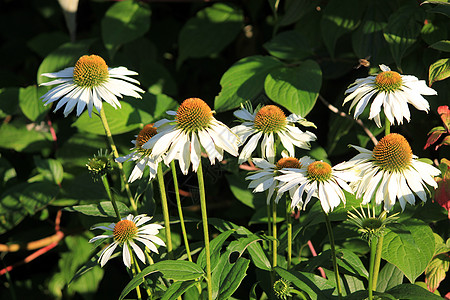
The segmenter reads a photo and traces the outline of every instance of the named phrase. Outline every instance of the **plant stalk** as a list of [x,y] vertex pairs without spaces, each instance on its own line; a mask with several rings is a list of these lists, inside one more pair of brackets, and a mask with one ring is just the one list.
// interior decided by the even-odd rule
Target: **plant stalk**
[[166,193],[164,181],[162,167],[162,163],[159,163],[157,169],[157,175],[160,192],[161,198],[162,209],[165,227],[165,232],[167,244],[167,250],[169,258],[172,259],[173,257],[172,248],[173,250],[172,243],[171,235],[170,222],[168,208],[167,198]]
[[373,300],[373,291],[375,290],[376,286],[374,286],[374,273],[375,259],[378,239],[377,236],[373,235],[370,241],[370,251],[371,249],[370,255],[369,276],[368,286],[369,294],[369,300]]
[[330,242],[332,255],[333,267],[335,275],[336,282],[338,293],[338,298],[342,300],[342,289],[341,287],[339,274],[336,256],[334,237],[330,221],[328,216],[324,211],[325,216],[326,224]]
[[101,176],[103,184],[107,193],[108,197],[110,200],[112,204],[117,217],[119,222],[121,219],[121,218],[116,202],[114,197],[112,193],[111,192],[110,186],[107,177],[107,175],[106,174]]
[[275,202],[274,201],[273,196],[271,200],[272,212],[272,226],[273,246],[272,252],[273,256],[272,261],[272,266],[273,268],[277,266],[277,242],[278,244],[277,237],[277,207]]
[[289,270],[291,266],[292,254],[292,219],[290,202],[286,197],[286,214],[287,234],[287,243],[288,241],[287,250],[287,270]]

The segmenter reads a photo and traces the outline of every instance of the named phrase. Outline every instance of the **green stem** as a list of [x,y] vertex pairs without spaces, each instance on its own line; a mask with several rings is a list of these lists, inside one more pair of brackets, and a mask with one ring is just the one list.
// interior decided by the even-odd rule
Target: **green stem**
[[340,282],[339,274],[336,256],[335,246],[334,241],[334,237],[330,221],[328,216],[325,212],[325,217],[327,229],[329,237],[331,248],[333,265],[335,276],[339,299],[342,299],[342,290]]
[[272,251],[273,257],[273,265],[272,263],[273,268],[277,266],[277,208],[276,203],[275,203],[273,198],[271,199],[272,213],[272,223],[273,243],[273,253]]
[[197,172],[199,190],[200,198],[201,209],[204,237],[206,256],[206,265],[207,277],[208,299],[212,300],[212,286],[211,271],[210,250],[207,215],[205,190],[202,166],[201,161],[200,163]]
[[[136,277],[137,273],[136,270],[137,262],[136,258],[135,258],[133,253],[131,247],[128,246],[130,245],[125,244],[124,246],[128,247],[129,252],[130,250],[131,256],[130,254],[131,262],[131,269],[133,277],[133,278]],[[136,291],[138,299],[141,300],[142,298],[139,284],[136,288]]]
[[121,218],[116,202],[114,197],[111,191],[110,187],[106,174],[101,176],[103,184],[107,193],[108,197],[110,200],[112,204],[117,217],[119,222],[121,219]]
[[162,167],[162,163],[159,163],[157,169],[157,175],[160,192],[163,215],[165,226],[165,232],[167,244],[167,250],[169,258],[172,259],[172,248],[173,250],[171,235],[170,222],[168,210],[168,206],[163,175]]
[[[376,289],[378,277],[381,262],[381,258],[383,245],[383,241],[384,237],[382,232],[378,239],[376,247],[376,252],[374,265],[373,280],[372,278],[373,284],[373,285]],[[383,211],[380,216],[380,220],[383,221],[386,219],[387,215],[386,211]]]
[[289,270],[291,266],[292,252],[292,222],[291,209],[290,202],[286,197],[286,214],[287,234],[287,243],[288,241],[287,250],[287,270]]
[[370,251],[371,249],[370,256],[369,275],[368,289],[369,291],[369,300],[373,300],[373,291],[375,290],[374,283],[374,272],[375,260],[378,237],[374,235],[371,239],[370,242]]
[[178,211],[183,237],[184,242],[189,262],[193,262],[192,257],[190,251],[190,249],[185,226],[183,214],[180,197],[177,177],[175,163],[173,160],[170,164],[173,177],[174,186],[177,204]]
[[[104,128],[106,136],[108,140],[114,156],[114,158],[118,158],[119,156],[117,148],[115,144],[109,127],[103,107],[102,107],[100,111],[100,118]],[[116,161],[117,165],[118,165],[122,180],[128,197],[133,211],[136,215],[137,211],[137,207],[133,197],[125,174],[123,168],[122,163]]]
[[389,120],[386,118],[385,129],[385,136],[389,134],[390,134],[390,125],[391,125]]

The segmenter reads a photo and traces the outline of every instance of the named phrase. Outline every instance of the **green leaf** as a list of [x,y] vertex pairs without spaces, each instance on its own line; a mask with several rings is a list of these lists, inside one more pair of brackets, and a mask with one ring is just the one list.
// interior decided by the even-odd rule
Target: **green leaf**
[[50,106],[44,106],[40,98],[44,93],[44,89],[33,86],[29,86],[25,88],[20,88],[19,93],[19,105],[22,111],[27,118],[34,122],[38,122],[43,120],[45,114],[50,108]]
[[219,52],[235,39],[240,32],[243,25],[243,15],[241,10],[225,3],[216,3],[211,6],[199,11],[196,16],[188,20],[184,25],[180,32],[178,41],[179,43],[179,56],[177,60],[177,66],[180,67],[184,60],[191,57],[194,58],[204,57]]
[[[224,243],[228,238],[234,231],[235,230],[228,230],[223,232],[216,237],[212,240],[210,242],[211,265],[211,267],[212,271],[213,270],[218,262],[220,255],[220,251]],[[197,260],[197,264],[204,269],[205,267],[206,269],[206,251],[204,248],[200,253]]]
[[144,269],[129,282],[120,295],[119,300],[122,300],[130,291],[134,289],[142,283],[144,279],[144,277],[152,273],[161,272],[166,279],[170,279],[184,281],[194,280],[199,278],[204,275],[203,270],[196,264],[192,262],[186,261],[179,261],[167,260],[165,261],[161,261],[149,266]]
[[367,279],[369,275],[368,272],[364,266],[360,259],[356,254],[351,251],[347,249],[340,249],[339,251],[338,249],[339,257],[338,255],[339,260],[338,262],[339,266],[353,274]]
[[300,115],[304,117],[312,110],[318,97],[322,81],[322,73],[318,64],[312,60],[308,60],[299,64],[298,66],[290,68],[287,67],[274,69],[269,72],[264,84],[266,93],[271,100],[283,106],[293,113]]
[[255,208],[255,203],[256,199],[260,194],[254,194],[248,187],[248,182],[246,182],[244,178],[244,174],[240,172],[241,173],[235,174],[236,173],[224,174],[229,184],[231,190],[234,196],[242,203],[246,205],[251,208]]
[[59,184],[62,182],[64,173],[62,165],[58,160],[52,159],[43,159],[38,156],[34,156],[34,161],[36,165],[39,172],[44,175],[44,176],[47,180],[52,181],[57,184]]
[[450,41],[448,40],[442,40],[430,45],[430,49],[431,48],[441,51],[446,52],[450,52]]
[[150,21],[151,11],[148,5],[144,3],[130,0],[126,1],[119,1],[112,5],[105,14],[101,22],[102,36],[105,47],[108,51],[111,59],[113,58],[117,50],[124,44],[132,41],[144,35],[150,29]]
[[395,287],[387,291],[387,293],[393,296],[397,299],[408,300],[441,300],[443,298],[430,292],[424,288],[418,286],[413,284],[403,284]]
[[214,107],[217,112],[220,112],[233,109],[239,107],[240,104],[246,101],[254,99],[262,93],[264,89],[264,82],[267,75],[271,70],[277,67],[281,67],[283,64],[274,58],[269,56],[251,56],[242,59],[237,62],[229,69],[225,72],[220,81],[222,89],[218,96],[215,99]]
[[0,147],[4,148],[13,149],[19,152],[33,152],[40,151],[45,148],[50,148],[51,144],[51,137],[50,133],[46,132],[40,130],[34,126],[27,126],[24,124],[7,123],[3,123],[0,128]]
[[429,77],[428,82],[429,80],[429,86],[431,86],[434,82],[446,79],[450,76],[450,59],[446,58],[447,59],[441,59],[430,65],[429,72]]
[[67,34],[60,31],[56,31],[52,32],[43,32],[37,35],[32,38],[27,42],[27,46],[40,56],[44,57],[49,54],[49,51],[55,49],[64,43],[69,42],[69,38]]
[[73,43],[66,43],[62,45],[52,52],[44,59],[39,67],[37,74],[37,80],[38,84],[39,84],[53,80],[53,79],[46,77],[40,75],[44,73],[56,72],[61,70],[67,67],[73,66],[79,58],[87,53],[90,46],[94,41],[94,39],[90,39],[88,40],[84,40]]
[[392,226],[386,230],[383,243],[382,258],[399,268],[412,283],[414,282],[419,275],[423,272],[433,256],[435,239],[432,231],[428,225],[422,221],[414,219],[407,219],[397,226]]
[[42,182],[34,182],[29,184],[23,189],[19,199],[23,207],[30,215],[34,215],[38,211],[42,209],[50,203],[59,192],[59,187],[53,183],[48,181],[44,181]]
[[0,89],[0,117],[3,118],[9,115],[15,114],[18,106],[19,92],[20,89],[15,87],[11,87],[9,88],[4,88]]
[[15,226],[20,223],[27,214],[26,210],[23,207],[19,199],[22,193],[23,189],[25,189],[28,184],[27,183],[23,183],[14,186],[10,188],[3,193],[0,198],[0,235],[11,229]]
[[378,277],[377,285],[376,287],[376,291],[380,292],[384,292],[389,289],[401,284],[402,284],[404,275],[403,274],[395,265],[389,263],[385,263],[387,264],[380,270]]
[[279,20],[278,26],[285,26],[290,25],[296,22],[302,18],[306,13],[313,10],[317,5],[315,1],[313,0],[300,1],[296,0],[284,1],[284,14]]
[[277,35],[272,39],[268,42],[262,46],[273,56],[283,59],[301,60],[307,58],[313,54],[312,50],[305,39],[302,34],[294,30],[283,32]]
[[[166,115],[164,111],[173,109],[179,104],[171,98],[163,94],[155,95],[149,93],[145,93],[142,99],[134,99],[126,97],[125,99],[120,102],[122,107],[115,110],[111,105],[104,103],[103,106],[110,129],[113,135],[129,132],[138,128],[143,124],[146,124],[154,122]],[[86,110],[72,125],[83,131],[100,135],[105,135],[103,124],[98,116],[94,115],[90,118],[88,113]]]
[[398,67],[401,67],[401,61],[408,48],[413,45],[416,41],[421,29],[420,23],[423,19],[423,11],[416,5],[405,5],[391,15],[387,25],[384,30],[384,37],[388,44],[392,55]]
[[160,300],[173,300],[178,298],[179,297],[191,287],[195,285],[198,282],[194,280],[189,280],[191,281],[178,281],[171,284],[169,288],[165,291],[163,296]]
[[294,271],[294,270],[289,271],[284,269],[277,266],[274,269],[278,274],[282,278],[289,281],[299,289],[307,294],[312,300],[321,299],[330,299],[331,295],[335,288],[327,282],[328,280],[316,275],[311,273]]
[[[111,202],[107,201],[104,201],[97,204],[81,205],[69,207],[63,209],[70,212],[79,212],[83,214],[91,216],[110,217],[116,217],[116,214]],[[121,216],[127,216],[130,212],[129,208],[125,204],[121,202],[116,202],[118,209]]]
[[346,33],[356,29],[360,23],[364,9],[365,1],[353,0],[342,1],[338,0],[331,0],[325,7],[321,21],[321,25],[322,37],[328,51],[333,58],[336,43],[339,38]]

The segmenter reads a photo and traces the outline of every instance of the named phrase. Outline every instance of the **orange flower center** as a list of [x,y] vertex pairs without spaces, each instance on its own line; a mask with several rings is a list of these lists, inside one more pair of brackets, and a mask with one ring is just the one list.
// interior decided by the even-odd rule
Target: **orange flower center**
[[203,129],[207,128],[213,118],[212,112],[209,106],[202,100],[198,98],[188,98],[182,102],[177,111],[176,119],[178,126],[184,131],[189,132],[196,132]]
[[283,111],[278,107],[274,105],[266,105],[259,110],[255,117],[254,124],[255,129],[267,133],[277,132],[281,130],[285,127],[287,122],[286,117]]
[[157,132],[157,128],[153,126],[153,122],[152,124],[148,124],[144,126],[144,127],[139,133],[136,139],[136,144],[137,151],[139,151],[142,155],[146,156],[150,155],[151,151],[151,149],[143,149],[142,147],[145,143],[149,141],[151,137],[153,137]]
[[406,139],[402,135],[395,133],[391,133],[380,140],[373,150],[373,157],[377,166],[384,170],[392,172],[397,171],[403,170],[409,166],[412,159],[412,151],[410,146]]
[[122,244],[127,241],[129,241],[133,239],[137,235],[138,231],[138,229],[134,222],[126,219],[118,222],[115,226],[113,232],[114,240]]
[[402,83],[402,78],[400,74],[394,71],[386,71],[377,75],[375,79],[375,85],[378,90],[386,92],[391,92],[397,90],[401,87]]
[[108,67],[105,62],[100,56],[94,55],[83,55],[76,63],[73,72],[73,79],[76,85],[83,87],[90,87],[90,88],[98,86],[106,81],[109,77]]
[[281,158],[276,164],[276,169],[279,170],[285,168],[296,168],[300,169],[302,166],[302,165],[297,158],[291,157],[287,157],[285,158]]
[[307,176],[310,180],[315,181],[321,181],[321,182],[329,180],[331,177],[332,168],[331,167],[328,163],[320,161],[318,161],[311,163],[307,168]]

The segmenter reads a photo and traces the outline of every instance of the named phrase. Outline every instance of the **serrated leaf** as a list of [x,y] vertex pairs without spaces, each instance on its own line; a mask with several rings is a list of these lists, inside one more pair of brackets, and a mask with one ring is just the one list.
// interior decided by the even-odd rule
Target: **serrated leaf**
[[400,224],[393,226],[386,230],[383,243],[382,258],[386,260],[390,263],[398,267],[412,283],[414,282],[419,275],[423,272],[433,256],[435,239],[432,231],[428,225],[422,221],[413,219],[409,219]]
[[282,59],[302,60],[312,55],[313,53],[311,48],[308,44],[306,40],[300,32],[294,30],[282,32],[266,43],[262,46],[273,56]]
[[178,67],[189,57],[195,58],[204,57],[219,52],[235,39],[239,33],[243,25],[243,15],[241,10],[225,3],[216,3],[211,6],[199,11],[196,16],[188,20],[180,31],[179,38],[179,56],[176,63]]
[[384,37],[389,46],[392,55],[398,67],[400,67],[402,58],[409,47],[413,45],[416,41],[421,29],[420,23],[423,17],[423,11],[416,5],[405,5],[391,15],[387,25],[384,30]]
[[166,279],[170,279],[184,281],[194,280],[199,278],[204,275],[203,270],[196,264],[192,262],[186,261],[179,261],[167,260],[165,261],[161,261],[149,266],[144,269],[129,282],[120,295],[119,300],[122,300],[130,291],[134,289],[142,283],[144,279],[144,277],[152,273],[161,272]]
[[[69,207],[63,209],[70,212],[79,212],[86,215],[90,216],[109,217],[117,217],[114,209],[111,202],[107,201],[104,201],[97,204],[81,205]],[[131,212],[129,208],[122,202],[116,202],[120,215],[123,217],[127,215]]]
[[431,86],[434,82],[446,79],[446,78],[450,77],[450,59],[446,58],[447,59],[441,59],[430,65],[429,70],[429,77],[428,82],[429,80],[429,86]]
[[105,47],[108,51],[111,60],[121,45],[132,41],[144,35],[150,29],[150,21],[151,11],[148,5],[144,3],[130,0],[125,1],[119,1],[112,5],[105,14],[101,22],[102,36]]
[[237,62],[229,69],[225,72],[220,81],[222,89],[218,96],[215,99],[214,107],[217,112],[220,112],[236,108],[242,103],[246,101],[255,99],[264,89],[264,82],[267,75],[271,70],[277,67],[281,67],[283,64],[274,58],[269,56],[252,56],[241,59]]
[[300,115],[304,117],[312,110],[318,97],[322,81],[322,75],[320,67],[315,61],[307,60],[292,68],[286,67],[271,70],[266,78],[264,85],[266,93],[271,100],[286,108],[293,113]]
[[88,40],[84,40],[73,43],[66,43],[62,45],[52,52],[44,59],[39,67],[37,74],[37,80],[38,84],[54,80],[40,75],[46,73],[56,72],[68,67],[74,66],[75,62],[83,55],[87,53],[90,46],[94,41],[94,39],[90,39]]
[[321,27],[322,37],[328,51],[333,58],[334,56],[334,51],[337,40],[346,33],[356,29],[360,23],[364,10],[364,1],[354,0],[341,1],[339,0],[331,0],[325,7],[321,21]]
[[44,93],[44,89],[33,86],[29,86],[25,88],[20,88],[19,93],[19,104],[20,108],[24,114],[27,118],[34,122],[38,122],[43,120],[45,113],[49,110],[51,106],[44,106],[40,98]]

